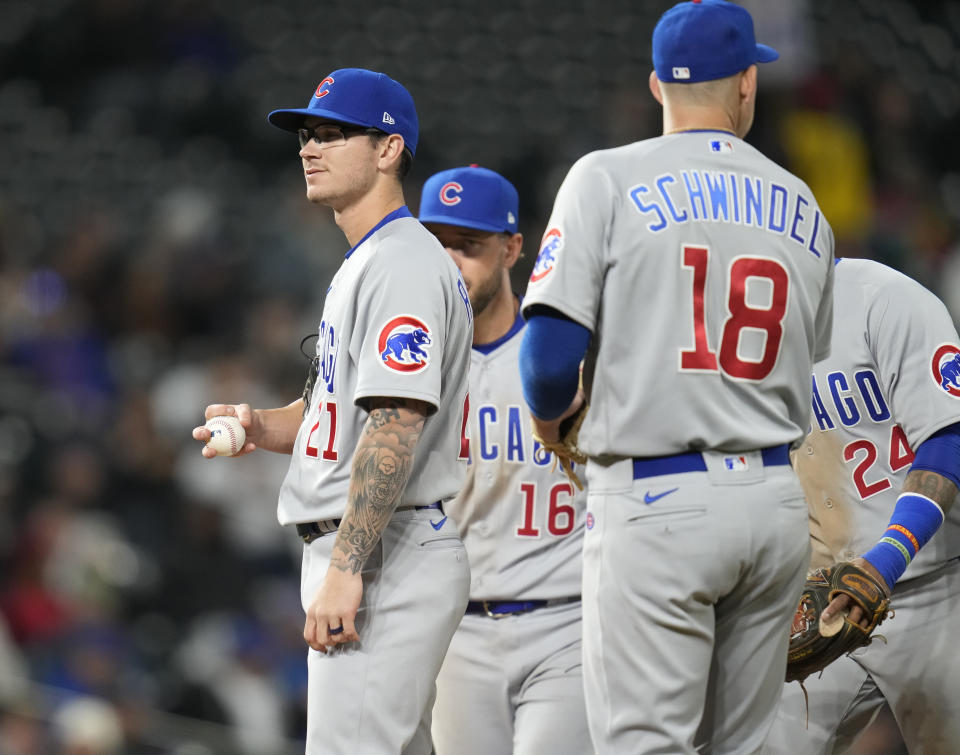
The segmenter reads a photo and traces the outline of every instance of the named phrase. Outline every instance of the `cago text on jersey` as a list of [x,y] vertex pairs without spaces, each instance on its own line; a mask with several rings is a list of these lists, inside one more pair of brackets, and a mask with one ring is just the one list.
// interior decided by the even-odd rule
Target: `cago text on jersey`
[[[826,375],[826,385],[819,385],[815,374],[812,379],[812,403],[813,413],[822,432],[837,427],[830,415],[834,412],[841,425],[851,428],[862,420],[861,406],[872,421],[878,423],[890,420],[891,413],[882,392],[879,380],[872,369],[863,369],[856,372],[851,380],[844,371],[836,370]],[[821,393],[828,397],[826,404]],[[827,410],[831,402],[833,412]]]
[[479,436],[476,440],[476,450],[472,441],[470,445],[469,465],[474,463],[474,451],[478,451],[480,460],[486,462],[494,461],[501,457],[508,462],[520,464],[530,461],[539,466],[544,466],[552,462],[552,456],[549,452],[539,453],[540,443],[524,430],[529,427],[529,422],[521,421],[526,415],[526,410],[517,405],[508,406],[505,417],[497,415],[500,408],[493,404],[480,404],[476,413]]
[[318,366],[320,378],[325,386],[327,393],[334,394],[334,382],[339,345],[339,341],[333,324],[323,320],[320,325],[318,347]]
[[666,173],[655,178],[652,186],[640,184],[630,189],[629,196],[639,213],[651,216],[647,228],[651,233],[659,233],[671,225],[679,225],[691,222],[716,222],[755,227],[790,239],[820,258],[818,236],[821,226],[821,213],[810,199],[775,182],[767,182],[762,177],[705,170],[685,170],[678,174]]

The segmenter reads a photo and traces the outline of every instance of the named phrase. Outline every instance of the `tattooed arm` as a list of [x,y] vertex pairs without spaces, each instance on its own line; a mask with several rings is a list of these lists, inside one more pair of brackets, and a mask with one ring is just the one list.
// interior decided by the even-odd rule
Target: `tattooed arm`
[[[303,637],[312,648],[323,651],[326,646],[359,639],[354,622],[362,595],[361,570],[374,548],[400,500],[412,470],[415,448],[429,410],[427,403],[410,399],[376,398],[369,401],[369,414],[353,457],[349,495],[345,512],[336,536],[328,572],[307,614]],[[331,635],[328,629],[343,626],[343,632]]]
[[902,492],[911,492],[920,494],[936,502],[941,508],[945,514],[949,512],[958,493],[958,489],[956,485],[945,477],[935,472],[926,470],[911,470],[905,479]]

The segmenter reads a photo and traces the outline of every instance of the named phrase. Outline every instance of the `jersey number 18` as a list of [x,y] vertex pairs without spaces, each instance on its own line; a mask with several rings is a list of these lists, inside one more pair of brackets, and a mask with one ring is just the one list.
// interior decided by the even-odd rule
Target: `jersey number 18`
[[[719,352],[712,350],[707,342],[705,296],[709,251],[706,247],[683,246],[681,267],[693,269],[692,289],[694,348],[680,350],[680,371],[723,372],[733,378],[758,381],[768,376],[776,364],[783,335],[783,322],[787,309],[789,278],[787,271],[777,260],[760,257],[737,257],[731,262],[727,284],[727,308],[729,315],[723,326]],[[742,358],[739,353],[741,336],[744,329],[764,331],[765,337],[762,357],[756,361]],[[765,308],[752,307],[747,301],[747,282],[751,278],[770,281],[770,305]]]

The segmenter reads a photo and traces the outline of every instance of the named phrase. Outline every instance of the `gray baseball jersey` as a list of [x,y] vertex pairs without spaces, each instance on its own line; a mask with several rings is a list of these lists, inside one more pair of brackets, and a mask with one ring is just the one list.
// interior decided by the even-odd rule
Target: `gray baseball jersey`
[[[960,421],[960,338],[944,305],[933,294],[907,276],[874,261],[844,258],[837,263],[833,354],[814,366],[811,432],[793,459],[810,506],[814,566],[821,566],[861,555],[874,545],[885,529],[914,457],[914,450],[935,431]],[[939,531],[911,562],[901,581],[917,578],[960,554],[960,509],[954,507]]]
[[809,556],[802,489],[787,462],[786,446],[800,439],[808,426],[811,364],[828,353],[832,314],[833,236],[808,187],[741,140],[721,131],[694,131],[661,137],[588,155],[574,165],[560,189],[523,306],[548,305],[590,329],[593,335],[585,363],[584,382],[590,404],[579,442],[587,453],[588,507],[583,557],[584,682],[589,728],[597,752],[757,752],[772,722],[785,668],[788,624]]
[[[554,462],[552,455],[537,456],[527,407],[523,399],[518,364],[524,321],[519,315],[510,331],[495,343],[474,347],[471,361],[468,433],[470,458],[465,486],[446,509],[457,524],[471,565],[471,601],[519,601],[579,597],[581,590],[581,560],[586,494],[578,490]],[[540,607],[518,615],[495,619],[483,613],[465,614],[450,645],[438,678],[432,733],[437,755],[460,755],[511,752],[518,754],[547,753],[585,755],[591,751],[583,694],[581,605],[579,599],[559,605]]]
[[472,341],[472,313],[464,284],[455,265],[434,237],[415,218],[404,216],[378,226],[351,251],[334,277],[326,295],[316,352],[319,372],[306,415],[297,435],[289,470],[280,490],[279,519],[282,524],[340,518],[346,507],[353,454],[368,414],[357,402],[377,396],[419,399],[436,408],[426,421],[417,447],[412,472],[399,506],[423,505],[455,496],[462,484],[467,459],[462,447],[470,345]]
[[707,448],[734,451],[773,446],[798,440],[807,428],[811,362],[828,354],[832,306],[833,236],[808,187],[745,142],[726,132],[693,130],[589,154],[575,164],[561,186],[524,301],[525,310],[538,303],[550,306],[590,329],[594,333],[583,375],[591,407],[580,433],[580,446],[590,455],[653,456]]
[[457,524],[469,556],[472,576],[470,596],[473,600],[495,599],[528,600],[580,595],[581,567],[580,563],[586,495],[575,488],[549,454],[542,458],[534,452],[539,445],[533,440],[528,409],[522,397],[518,366],[523,320],[519,316],[512,330],[496,344],[471,350],[469,433],[469,464],[465,485],[447,509]]
[[[868,550],[885,530],[918,445],[937,430],[960,420],[960,339],[943,304],[915,281],[876,262],[843,258],[836,266],[833,353],[814,368],[811,431],[793,458],[808,500],[814,567],[852,558]],[[960,659],[953,651],[952,633],[960,618],[960,510],[953,506],[938,533],[920,550],[895,588],[891,604],[897,615],[883,626],[884,642],[877,642],[831,664],[823,673],[806,679],[807,696],[796,684],[787,684],[764,752],[770,755],[793,755],[847,751],[883,705],[889,703],[910,752],[954,753],[960,737]]]

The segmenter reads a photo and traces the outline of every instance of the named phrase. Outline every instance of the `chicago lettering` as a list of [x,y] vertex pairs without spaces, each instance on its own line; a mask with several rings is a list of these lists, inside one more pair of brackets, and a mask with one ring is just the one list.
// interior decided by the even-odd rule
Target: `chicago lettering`
[[529,421],[524,421],[526,410],[517,405],[506,406],[505,417],[501,407],[490,404],[481,404],[477,409],[478,437],[470,439],[470,456],[469,463],[473,463],[477,454],[480,461],[489,462],[502,458],[508,462],[521,464],[530,461],[539,466],[545,466],[553,461],[550,453],[537,454],[540,443],[534,440],[529,429]]
[[873,370],[865,369],[854,373],[852,378],[842,371],[829,372],[822,383],[818,383],[816,375],[812,376],[812,406],[814,416],[821,431],[833,429],[839,424],[849,428],[866,419],[878,423],[890,420],[891,413],[882,392],[879,380]]

